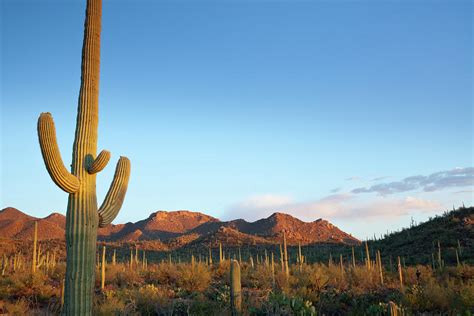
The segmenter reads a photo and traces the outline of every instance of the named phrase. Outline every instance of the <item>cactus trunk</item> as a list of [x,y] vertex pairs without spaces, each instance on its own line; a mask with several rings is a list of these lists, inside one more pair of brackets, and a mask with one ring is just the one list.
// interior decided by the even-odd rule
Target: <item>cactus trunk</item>
[[97,205],[96,190],[96,174],[104,168],[109,160],[111,154],[107,151],[103,151],[97,156],[98,101],[99,95],[100,40],[102,0],[88,0],[87,3],[82,56],[81,79],[75,137],[73,146],[72,169],[70,173],[66,168],[61,158],[56,140],[54,122],[50,113],[41,113],[38,122],[38,133],[41,150],[46,167],[53,181],[63,190],[69,194],[66,218],[66,247],[67,259],[65,289],[65,302],[63,313],[67,315],[90,315],[92,311],[92,299],[95,275],[94,270],[94,255],[96,251],[97,228],[106,226],[111,223],[120,209],[126,192],[130,170],[130,163],[127,158],[121,157],[117,165],[113,181],[103,203],[99,209]]

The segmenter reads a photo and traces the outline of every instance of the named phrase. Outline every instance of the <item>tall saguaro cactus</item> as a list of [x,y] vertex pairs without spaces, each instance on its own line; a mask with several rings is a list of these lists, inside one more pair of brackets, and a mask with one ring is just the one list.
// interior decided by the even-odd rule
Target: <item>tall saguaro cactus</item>
[[66,218],[66,240],[67,262],[65,286],[65,305],[62,313],[69,315],[90,315],[92,311],[92,301],[94,282],[94,263],[96,248],[97,227],[104,227],[111,223],[118,213],[122,205],[127,188],[130,172],[130,161],[125,157],[121,157],[118,162],[112,183],[100,208],[98,208],[96,194],[96,174],[105,168],[110,158],[110,153],[104,149],[97,155],[98,104],[99,94],[100,42],[102,0],[87,0],[86,16],[82,54],[81,79],[75,137],[73,146],[72,169],[70,173],[64,165],[57,144],[53,119],[50,113],[41,113],[38,122],[38,133],[41,150],[46,167],[53,181],[63,190],[69,194]]

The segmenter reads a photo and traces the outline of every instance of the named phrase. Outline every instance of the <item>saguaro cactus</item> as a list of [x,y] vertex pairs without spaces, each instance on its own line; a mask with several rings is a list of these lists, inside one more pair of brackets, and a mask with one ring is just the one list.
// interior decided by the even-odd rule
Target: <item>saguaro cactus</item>
[[32,264],[32,273],[33,275],[36,271],[37,261],[36,263],[37,255],[37,232],[38,226],[37,221],[35,221],[34,226],[34,230],[33,245]]
[[212,254],[212,249],[210,244],[209,249],[209,265],[211,266],[213,265]]
[[398,263],[399,280],[400,282],[400,288],[402,292],[404,291],[403,280],[402,266],[400,261],[400,257],[397,257]]
[[366,258],[366,266],[369,271],[371,270],[370,251],[369,253],[368,243],[369,242],[365,241]]
[[106,260],[106,246],[104,245],[102,249],[102,255],[101,272],[101,289],[103,290],[105,287],[105,278]]
[[90,315],[92,311],[92,299],[94,283],[94,263],[96,247],[97,228],[106,226],[111,223],[118,213],[124,200],[130,173],[130,161],[125,157],[121,157],[118,162],[113,180],[109,190],[102,205],[98,209],[96,194],[96,174],[105,168],[110,158],[110,152],[104,150],[97,156],[98,101],[99,91],[100,43],[102,0],[87,0],[86,16],[82,54],[81,83],[79,95],[77,121],[74,144],[73,145],[72,169],[70,173],[64,165],[57,144],[53,119],[50,113],[41,113],[38,122],[38,133],[41,150],[46,167],[53,181],[63,190],[69,194],[66,218],[66,245],[67,259],[64,314],[71,315]]
[[286,236],[285,231],[283,235],[284,249],[284,256],[285,270],[286,278],[288,281],[289,275],[289,267],[287,245]]
[[237,260],[232,260],[230,268],[230,280],[231,288],[230,286],[231,304],[232,316],[241,315],[241,299],[242,301],[241,292],[241,283],[240,266]]

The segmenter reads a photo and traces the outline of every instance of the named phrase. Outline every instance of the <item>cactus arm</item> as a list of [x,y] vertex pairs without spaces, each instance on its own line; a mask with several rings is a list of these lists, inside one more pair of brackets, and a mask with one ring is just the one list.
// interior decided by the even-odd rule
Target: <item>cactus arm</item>
[[94,174],[99,172],[103,170],[107,165],[109,161],[111,156],[110,152],[106,150],[102,150],[100,153],[92,163],[88,169],[88,173],[90,174]]
[[103,228],[112,222],[117,215],[123,203],[127,189],[130,172],[130,162],[128,158],[124,157],[120,157],[118,162],[113,180],[108,192],[101,206],[98,211],[99,215],[99,227]]
[[67,193],[74,193],[79,189],[80,183],[78,178],[70,173],[65,167],[61,157],[57,142],[54,121],[50,113],[41,113],[41,114],[38,120],[38,134],[41,151],[47,170],[55,184]]

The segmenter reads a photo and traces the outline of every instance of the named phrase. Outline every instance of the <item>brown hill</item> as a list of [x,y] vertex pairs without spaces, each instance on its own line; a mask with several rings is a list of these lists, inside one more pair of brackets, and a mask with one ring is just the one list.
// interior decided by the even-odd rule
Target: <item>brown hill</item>
[[[254,222],[248,222],[242,219],[235,220],[227,222],[209,223],[204,224],[191,231],[202,235],[209,234],[214,234],[222,227],[230,228],[246,235],[260,238],[273,243],[280,243],[283,238],[283,233],[286,233],[287,241],[290,245],[296,245],[300,243],[303,245],[315,243],[326,242],[353,244],[360,243],[357,239],[342,231],[338,228],[327,221],[321,219],[311,222],[304,222],[290,215],[282,213],[275,213],[268,217]],[[257,244],[262,240],[256,240]]]
[[213,217],[201,213],[182,210],[170,212],[160,211],[153,213],[146,219],[135,223],[135,226],[146,234],[147,238],[154,239],[158,238],[161,239],[167,239],[179,236],[186,233],[195,228],[205,223],[212,222],[219,222],[219,220]]
[[[133,223],[110,225],[98,230],[98,239],[107,242],[145,243],[159,242],[159,247],[163,248],[176,249],[189,245],[222,243],[227,246],[281,243],[284,231],[286,233],[288,243],[294,245],[299,243],[303,245],[324,242],[352,244],[359,243],[357,239],[339,229],[327,221],[320,219],[313,222],[304,222],[290,215],[281,213],[275,213],[267,218],[252,222],[248,222],[241,219],[230,221],[222,222],[215,218],[198,212],[184,211],[159,211],[152,214],[146,219]],[[38,239],[65,239],[65,216],[57,213],[52,214],[42,219],[27,215],[14,208],[6,208],[0,211],[0,237],[15,239],[31,239],[33,235],[34,221],[38,221]]]
[[64,239],[65,229],[65,216],[55,213],[43,219],[41,219],[27,215],[17,209],[9,207],[0,211],[0,237],[3,237],[13,239],[24,239],[28,240],[33,239],[34,231],[34,222],[38,221],[38,239]]
[[0,211],[0,237],[11,238],[15,238],[15,236],[25,229],[34,218],[25,214],[20,211],[12,207],[8,207]]

